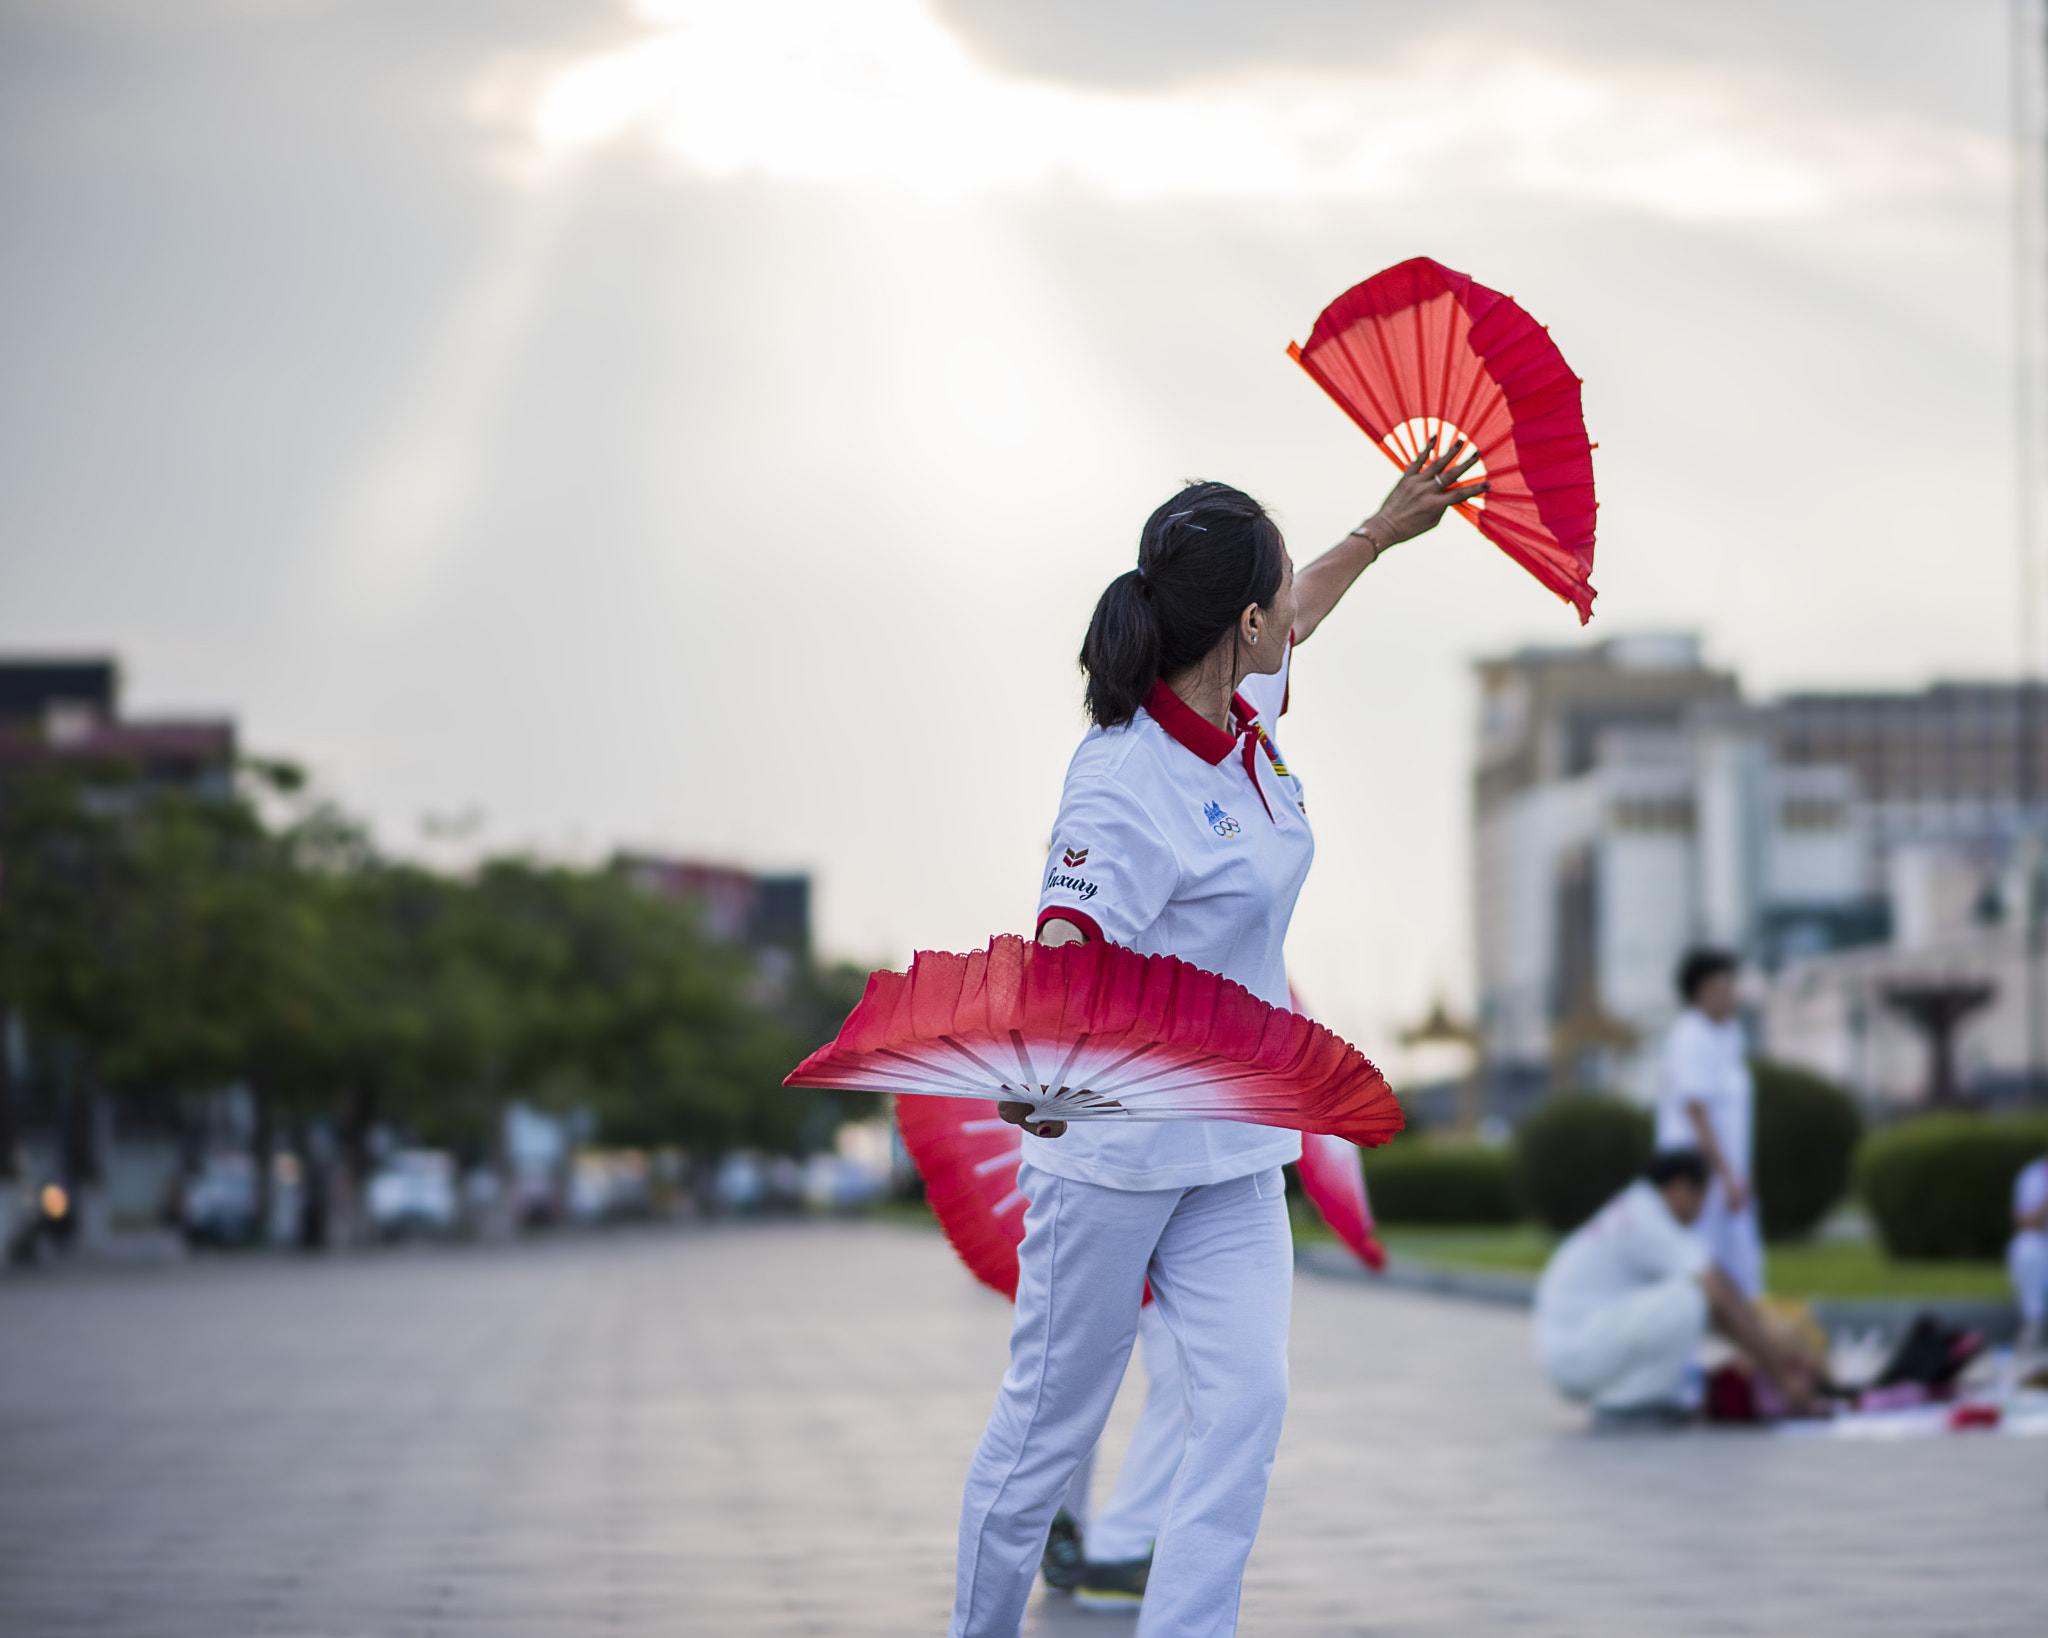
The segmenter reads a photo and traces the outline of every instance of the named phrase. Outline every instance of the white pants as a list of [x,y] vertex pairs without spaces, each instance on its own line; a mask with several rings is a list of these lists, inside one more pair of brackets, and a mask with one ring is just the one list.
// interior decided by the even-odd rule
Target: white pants
[[1709,1306],[1698,1278],[1681,1274],[1610,1301],[1567,1331],[1538,1334],[1538,1363],[1556,1388],[1569,1398],[1608,1409],[1681,1402],[1688,1369],[1706,1326]]
[[1764,1258],[1757,1209],[1754,1199],[1739,1213],[1730,1212],[1719,1176],[1711,1181],[1700,1216],[1691,1228],[1738,1290],[1754,1302],[1764,1291]]
[[1082,1530],[1087,1558],[1099,1562],[1123,1562],[1144,1557],[1156,1539],[1173,1480],[1184,1452],[1187,1411],[1179,1351],[1155,1302],[1140,1309],[1141,1354],[1147,1376],[1146,1399],[1109,1502],[1099,1518],[1091,1518],[1088,1498],[1097,1452],[1092,1449],[1071,1481],[1064,1506]]
[[2048,1230],[2023,1230],[2015,1233],[2009,1243],[2007,1260],[2009,1275],[2023,1324],[2038,1325],[2048,1318]]
[[969,1473],[963,1502],[952,1638],[1017,1638],[1049,1524],[1076,1471],[1099,1439],[1136,1334],[1143,1284],[1150,1278],[1161,1323],[1175,1345],[1183,1376],[1185,1449],[1169,1487],[1137,1633],[1147,1638],[1223,1638],[1234,1631],[1244,1566],[1257,1530],[1286,1402],[1286,1338],[1292,1291],[1292,1249],[1279,1168],[1215,1184],[1160,1191],[1122,1191],[1063,1179],[1024,1165],[1018,1183],[1029,1199],[1008,1371]]

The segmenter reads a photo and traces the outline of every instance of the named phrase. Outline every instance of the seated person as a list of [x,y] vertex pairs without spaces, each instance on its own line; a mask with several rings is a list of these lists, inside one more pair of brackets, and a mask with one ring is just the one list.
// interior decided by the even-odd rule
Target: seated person
[[2048,1321],[2048,1156],[2023,1167],[2015,1182],[2013,1199],[2014,1233],[2008,1247],[2008,1269],[2021,1319],[2020,1346],[2029,1350],[2041,1348],[2048,1338],[2044,1336],[2044,1321]]
[[1631,1184],[1559,1246],[1539,1280],[1534,1301],[1537,1361],[1554,1386],[1571,1399],[1590,1403],[1604,1420],[1689,1415],[1687,1373],[1710,1318],[1749,1358],[1792,1410],[1805,1411],[1812,1406],[1812,1384],[1806,1364],[1776,1344],[1756,1308],[1687,1228],[1699,1218],[1708,1193],[1709,1165],[1697,1149],[1666,1149],[1653,1157],[1644,1177]]

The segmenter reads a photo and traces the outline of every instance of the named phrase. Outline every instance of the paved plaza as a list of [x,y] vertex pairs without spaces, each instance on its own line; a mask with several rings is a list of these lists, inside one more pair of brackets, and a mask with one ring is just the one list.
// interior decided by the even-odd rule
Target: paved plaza
[[[937,1635],[945,1630],[959,1484],[1003,1365],[1009,1306],[972,1284],[935,1233],[878,1224],[797,1224],[637,1233],[499,1248],[458,1248],[303,1260],[244,1257],[155,1270],[43,1272],[0,1280],[0,1631],[12,1638],[428,1638],[432,1635]],[[2048,1623],[2048,1443],[1984,1437],[1890,1444],[1792,1441],[1747,1434],[1595,1437],[1534,1378],[1521,1312],[1304,1275],[1296,1282],[1292,1405],[1246,1590],[1241,1632],[1278,1638],[1759,1634],[1761,1638],[2040,1633]],[[1038,1602],[1028,1630],[1035,1635],[1128,1632],[1128,1620]],[[1119,1447],[1135,1414],[1127,1396],[1110,1431]]]

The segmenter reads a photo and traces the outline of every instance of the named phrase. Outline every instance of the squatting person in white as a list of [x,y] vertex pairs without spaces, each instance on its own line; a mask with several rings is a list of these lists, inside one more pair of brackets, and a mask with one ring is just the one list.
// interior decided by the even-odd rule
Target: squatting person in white
[[1812,1403],[1812,1384],[1804,1363],[1777,1347],[1752,1303],[1688,1228],[1699,1218],[1708,1194],[1709,1167],[1697,1149],[1664,1149],[1654,1155],[1645,1173],[1560,1244],[1538,1282],[1535,1298],[1535,1346],[1539,1366],[1558,1391],[1613,1420],[1685,1416],[1693,1410],[1687,1374],[1710,1318],[1769,1378],[1789,1406],[1802,1412]]
[[[1258,1526],[1285,1405],[1292,1257],[1280,1168],[1301,1154],[1296,1132],[1235,1122],[1039,1123],[1023,1102],[998,1107],[1028,1132],[1019,1183],[1028,1198],[1009,1367],[968,1476],[962,1511],[953,1638],[1017,1638],[1050,1523],[1077,1467],[1097,1442],[1126,1364],[1147,1279],[1183,1367],[1186,1443],[1165,1503],[1138,1625],[1139,1634],[1199,1638],[1234,1633],[1243,1571]],[[1251,497],[1220,483],[1191,484],[1144,524],[1136,568],[1117,577],[1099,598],[1081,654],[1092,726],[1069,766],[1040,900],[1039,941],[1110,940],[1146,954],[1170,954],[1238,982],[1270,1006],[1289,1005],[1283,941],[1314,850],[1301,785],[1282,757],[1274,729],[1287,704],[1289,659],[1381,551],[1428,529],[1484,484],[1458,487],[1460,443],[1439,454],[1433,440],[1372,517],[1296,576],[1278,528]]]
[[1659,1076],[1656,1144],[1659,1149],[1698,1149],[1710,1168],[1709,1190],[1692,1232],[1745,1296],[1755,1300],[1764,1290],[1764,1258],[1751,1174],[1755,1092],[1742,1025],[1735,1017],[1737,960],[1725,951],[1702,947],[1686,954],[1675,977],[1685,1009],[1666,1039]]

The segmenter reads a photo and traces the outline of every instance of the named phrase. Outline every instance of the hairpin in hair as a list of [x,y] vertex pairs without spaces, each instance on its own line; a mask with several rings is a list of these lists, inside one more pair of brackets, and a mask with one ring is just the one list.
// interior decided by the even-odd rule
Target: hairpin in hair
[[[1169,526],[1193,515],[1191,510],[1186,510],[1180,513],[1170,515],[1164,522]],[[1206,532],[1206,526],[1189,524],[1188,527],[1199,532]]]

